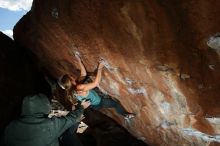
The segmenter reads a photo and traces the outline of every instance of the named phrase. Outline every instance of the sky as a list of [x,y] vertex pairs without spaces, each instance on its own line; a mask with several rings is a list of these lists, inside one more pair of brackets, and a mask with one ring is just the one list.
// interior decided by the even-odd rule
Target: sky
[[5,34],[12,38],[13,34],[13,28],[16,23],[20,20],[20,18],[24,15],[30,10],[32,3],[33,0],[0,0],[0,31],[1,31]]

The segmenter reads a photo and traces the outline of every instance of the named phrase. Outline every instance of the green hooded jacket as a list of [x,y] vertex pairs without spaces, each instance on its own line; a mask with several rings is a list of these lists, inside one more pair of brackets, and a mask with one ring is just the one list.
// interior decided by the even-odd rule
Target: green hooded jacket
[[7,146],[59,146],[58,138],[62,135],[62,133],[73,125],[79,122],[80,122],[81,115],[83,114],[83,109],[82,107],[74,111],[69,112],[68,116],[62,117],[58,117],[48,118],[47,116],[50,110],[50,103],[48,99],[45,95],[41,94],[37,94],[39,95],[29,96],[25,97],[22,104],[22,110],[21,117],[17,120],[13,121],[6,127],[5,132],[3,137],[4,145]]

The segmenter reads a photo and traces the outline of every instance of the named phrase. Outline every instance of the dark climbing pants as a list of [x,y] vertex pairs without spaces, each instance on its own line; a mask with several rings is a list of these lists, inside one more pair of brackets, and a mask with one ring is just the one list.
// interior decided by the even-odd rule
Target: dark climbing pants
[[76,133],[77,128],[79,124],[76,124],[74,125],[65,131],[62,135],[60,139],[60,145],[63,146],[82,146],[82,145],[79,138]]
[[115,100],[111,98],[106,98],[102,97],[101,100],[100,104],[91,106],[93,109],[98,110],[102,108],[114,108],[118,114],[122,115],[123,116],[124,116],[129,113],[125,110],[125,109],[121,104],[119,100],[118,102],[115,98]]

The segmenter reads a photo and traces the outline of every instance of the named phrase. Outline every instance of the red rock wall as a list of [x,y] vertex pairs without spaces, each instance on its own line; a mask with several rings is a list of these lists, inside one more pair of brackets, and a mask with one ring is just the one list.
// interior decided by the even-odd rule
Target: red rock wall
[[109,94],[120,100],[125,107],[130,111],[137,113],[137,119],[125,124],[122,118],[118,116],[115,112],[104,110],[104,112],[115,119],[123,125],[139,138],[152,145],[161,146],[197,145],[201,146],[210,145],[219,145],[220,138],[216,135],[220,133],[220,121],[219,117],[220,113],[220,68],[219,57],[217,51],[208,47],[207,42],[210,36],[220,32],[220,8],[220,2],[213,0],[188,1],[166,0],[113,0],[109,1],[99,0],[86,0],[82,1],[76,0],[49,0],[45,1],[35,0],[31,10],[26,16],[21,19],[14,29],[14,35],[15,41],[28,48],[38,56],[40,66],[47,68],[54,77],[58,77],[66,72],[75,75],[77,74],[77,63],[74,57],[73,53],[77,51],[80,53],[88,71],[92,71],[97,67],[97,62],[100,58],[104,58],[108,63],[107,67],[104,72],[100,87],[104,91]]

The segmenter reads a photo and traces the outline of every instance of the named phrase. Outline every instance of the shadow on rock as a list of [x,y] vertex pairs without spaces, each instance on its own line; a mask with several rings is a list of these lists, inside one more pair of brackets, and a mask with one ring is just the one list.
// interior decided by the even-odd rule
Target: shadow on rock
[[82,142],[85,146],[89,145],[106,146],[126,145],[129,146],[149,146],[143,142],[144,141],[139,140],[130,134],[126,129],[121,126],[115,121],[109,117],[97,111],[90,109],[89,109],[85,111],[85,117],[86,117],[84,121],[89,127],[84,133],[80,135]]

